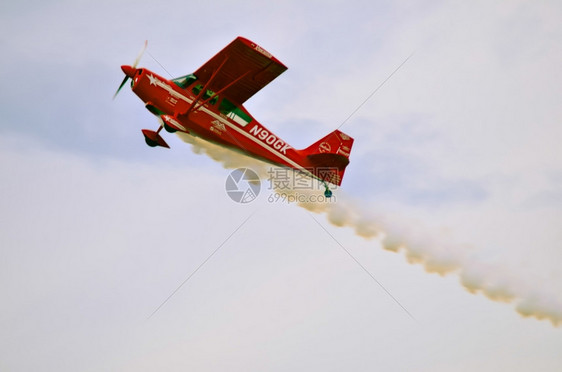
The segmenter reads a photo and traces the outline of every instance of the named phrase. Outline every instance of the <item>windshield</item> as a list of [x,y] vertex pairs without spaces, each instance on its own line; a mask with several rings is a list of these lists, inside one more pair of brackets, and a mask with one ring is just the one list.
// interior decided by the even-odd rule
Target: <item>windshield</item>
[[191,85],[191,84],[197,80],[196,76],[192,74],[191,74],[176,78],[171,81],[181,88],[186,88]]

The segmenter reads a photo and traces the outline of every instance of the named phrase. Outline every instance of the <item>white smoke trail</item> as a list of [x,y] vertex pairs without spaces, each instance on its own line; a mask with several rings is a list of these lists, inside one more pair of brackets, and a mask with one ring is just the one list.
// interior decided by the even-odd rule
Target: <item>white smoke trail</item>
[[[409,263],[422,265],[427,272],[441,275],[456,274],[462,286],[470,293],[483,295],[492,300],[514,304],[516,310],[521,316],[550,321],[555,326],[562,326],[562,302],[558,294],[548,293],[521,282],[500,267],[482,263],[466,254],[467,249],[454,244],[445,245],[442,238],[435,240],[420,223],[413,223],[407,228],[404,224],[391,219],[387,216],[375,216],[372,212],[366,210],[338,190],[336,203],[312,203],[300,202],[298,205],[312,212],[325,214],[329,222],[335,226],[352,228],[358,236],[368,239],[378,238],[386,250],[403,254]],[[195,153],[207,155],[229,169],[244,167],[252,168],[263,179],[270,177],[267,170],[272,167],[265,163],[189,135],[179,134],[181,139],[191,144]],[[304,194],[306,201],[311,194],[319,194],[319,190],[281,190],[286,195]]]

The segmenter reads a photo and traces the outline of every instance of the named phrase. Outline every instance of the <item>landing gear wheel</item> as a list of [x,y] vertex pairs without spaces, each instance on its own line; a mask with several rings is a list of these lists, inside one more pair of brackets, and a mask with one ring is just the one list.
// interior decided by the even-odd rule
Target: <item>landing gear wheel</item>
[[171,127],[165,123],[164,122],[164,127],[167,132],[171,133],[175,133],[177,130]]
[[149,139],[148,137],[145,137],[145,141],[147,145],[151,147],[155,147],[157,146],[157,142]]
[[327,198],[331,198],[333,193],[332,192],[329,188],[328,184],[324,181],[322,181],[323,184],[325,188],[324,195]]

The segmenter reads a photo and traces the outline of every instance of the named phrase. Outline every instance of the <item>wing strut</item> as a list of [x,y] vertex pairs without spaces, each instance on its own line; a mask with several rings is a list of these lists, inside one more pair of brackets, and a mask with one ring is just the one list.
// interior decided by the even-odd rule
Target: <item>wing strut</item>
[[242,75],[237,78],[230,83],[213,94],[212,96],[201,102],[195,102],[198,104],[191,110],[193,111],[197,110],[197,109],[211,100],[216,96],[217,96],[241,80],[247,75],[251,72],[249,70]]
[[[184,114],[184,115],[188,115],[191,111],[193,111],[196,105],[200,100],[207,90],[207,89],[214,79],[218,74],[218,73],[226,63],[229,59],[228,55],[225,59],[213,73],[209,79],[194,100],[191,105],[188,109]],[[204,101],[206,102],[211,99],[210,98],[206,100]],[[197,107],[201,106],[202,105],[198,105]]]

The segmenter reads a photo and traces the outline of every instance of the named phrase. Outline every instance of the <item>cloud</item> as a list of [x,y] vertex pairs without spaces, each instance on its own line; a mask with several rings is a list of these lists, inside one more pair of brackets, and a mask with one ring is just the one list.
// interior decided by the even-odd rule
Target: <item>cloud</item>
[[[224,174],[212,161],[190,155],[191,150],[170,136],[171,152],[146,150],[139,129],[158,125],[131,93],[124,90],[115,103],[110,99],[122,77],[119,66],[133,59],[144,40],[149,38],[149,50],[173,75],[192,72],[238,34],[254,39],[290,67],[288,71],[247,104],[255,117],[291,143],[308,144],[338,126],[413,50],[416,54],[342,129],[357,139],[343,188],[366,203],[381,205],[380,216],[389,211],[422,224],[440,236],[442,225],[458,240],[475,246],[474,260],[483,266],[468,267],[461,276],[469,288],[486,288],[487,294],[503,301],[514,295],[530,296],[530,301],[512,302],[519,313],[555,317],[549,297],[558,292],[559,233],[558,182],[550,176],[560,172],[560,109],[560,4],[552,2],[479,2],[467,4],[412,2],[385,4],[367,2],[259,4],[255,2],[169,3],[104,1],[93,3],[2,3],[0,43],[7,56],[0,74],[5,88],[0,95],[4,117],[0,124],[3,148],[2,214],[4,247],[17,246],[5,257],[1,281],[15,300],[3,310],[9,326],[1,343],[13,366],[41,369],[61,363],[60,355],[69,355],[68,370],[109,359],[141,369],[144,354],[157,370],[171,360],[211,370],[209,350],[218,350],[236,365],[256,358],[246,351],[259,349],[278,363],[273,366],[263,359],[258,369],[291,369],[287,360],[314,364],[314,356],[326,362],[322,370],[369,368],[376,364],[398,369],[436,370],[436,365],[427,366],[426,355],[440,355],[439,365],[452,368],[466,362],[466,349],[477,355],[476,370],[556,368],[559,339],[546,322],[521,321],[507,305],[497,307],[448,286],[451,280],[424,275],[407,282],[417,266],[404,265],[400,257],[357,248],[369,263],[400,283],[416,283],[395,288],[412,295],[409,304],[440,325],[430,335],[405,331],[382,300],[375,303],[357,301],[359,282],[350,289],[341,283],[351,275],[335,275],[337,264],[324,266],[331,275],[317,277],[319,284],[331,279],[332,299],[290,318],[290,309],[248,301],[235,290],[237,273],[221,265],[232,286],[222,294],[232,293],[232,302],[191,288],[199,301],[185,303],[147,332],[130,317],[151,312],[154,302],[183,276],[187,265],[203,259],[191,250],[226,230],[236,214],[222,201]],[[305,232],[298,246],[265,224],[251,230],[280,242],[276,258],[291,261],[289,252],[305,252],[319,245],[317,238]],[[404,256],[432,271],[458,263],[443,250],[429,260],[422,247],[414,248]],[[307,260],[291,289],[317,288],[303,293],[291,304],[297,306],[324,287],[307,282],[307,268],[316,267]],[[203,228],[187,230],[183,222],[201,209],[210,215]],[[259,316],[274,340],[255,330],[251,339],[234,337],[252,330],[252,316]],[[203,190],[197,187],[208,177],[205,187],[217,186],[213,207],[199,204]],[[343,209],[327,217],[336,225],[343,225],[352,212]],[[371,236],[386,227],[360,223],[359,233]],[[435,301],[415,300],[421,286],[428,285]],[[294,214],[276,224],[302,230]],[[361,365],[351,368],[340,356],[344,349]],[[355,248],[362,245],[348,235],[351,229],[337,229]],[[527,281],[545,288],[536,296],[524,286]],[[166,74],[148,55],[141,64]],[[270,291],[281,293],[287,276],[279,275],[279,284]],[[418,351],[406,358],[393,352],[406,349]],[[524,358],[511,352],[515,347],[529,350]],[[12,137],[25,137],[6,149]],[[277,317],[285,320],[282,328],[275,328]],[[201,37],[190,37],[194,30],[203,30]],[[156,349],[174,350],[164,357]],[[216,318],[223,329],[210,326]],[[260,250],[265,261],[271,250]],[[512,275],[522,282],[512,287]],[[236,312],[221,311],[238,305]],[[312,355],[301,350],[322,350]],[[182,244],[172,236],[182,234]],[[239,272],[250,271],[241,263]],[[235,247],[248,247],[245,240]]]

